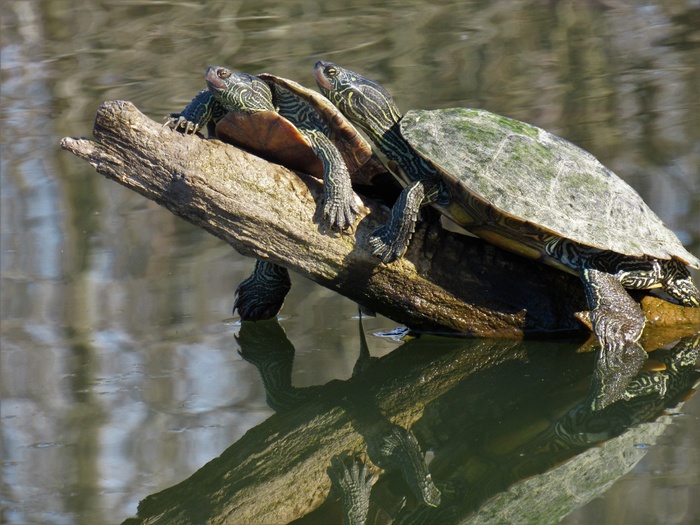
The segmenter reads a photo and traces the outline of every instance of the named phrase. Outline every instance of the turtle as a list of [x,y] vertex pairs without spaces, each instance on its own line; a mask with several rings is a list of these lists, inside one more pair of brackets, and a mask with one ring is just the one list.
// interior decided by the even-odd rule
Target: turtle
[[685,249],[678,238],[645,203],[638,193],[588,152],[540,128],[481,109],[457,108],[409,111],[403,116],[387,91],[376,82],[332,63],[318,60],[313,70],[319,89],[357,126],[362,129],[396,168],[395,175],[405,187],[393,207],[389,221],[371,234],[368,248],[386,264],[398,259],[407,250],[421,207],[429,204],[470,232],[502,248],[580,276],[590,310],[589,315],[606,366],[613,368],[623,365],[625,354],[644,352],[638,342],[646,320],[637,302],[628,294],[627,289],[662,289],[670,299],[685,306],[700,307],[700,292],[691,279],[689,267],[700,268],[700,260]]
[[[291,80],[269,74],[250,75],[219,66],[209,66],[204,77],[209,88],[199,92],[185,109],[168,117],[165,125],[186,134],[197,134],[206,127],[209,134],[290,169],[303,172],[324,180],[323,227],[342,231],[352,228],[359,208],[351,186],[351,173],[355,183],[362,187],[376,187],[375,177],[384,188],[389,176],[370,146],[347,119],[324,97]],[[268,319],[278,313],[291,286],[287,269],[268,261],[257,260],[253,274],[238,286],[234,306],[244,320]]]

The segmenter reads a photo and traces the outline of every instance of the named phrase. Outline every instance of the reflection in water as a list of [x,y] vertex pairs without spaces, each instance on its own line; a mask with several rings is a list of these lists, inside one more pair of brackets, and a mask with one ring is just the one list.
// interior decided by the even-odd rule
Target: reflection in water
[[[404,480],[413,492],[416,499],[434,507],[439,506],[440,492],[435,486],[425,464],[423,454],[415,437],[409,430],[387,420],[373,403],[372,397],[356,397],[359,401],[344,403],[342,407],[355,417],[355,428],[364,438],[367,445],[367,454],[374,464],[385,470],[400,470]],[[264,385],[268,404],[278,412],[287,411],[321,395],[327,388],[323,386],[295,388],[291,385],[294,349],[277,321],[267,323],[242,323],[237,341],[241,347],[241,355],[257,367]],[[348,455],[343,451],[332,459],[331,470],[337,486],[342,488],[346,516],[355,515],[352,523],[359,522],[357,516],[368,513],[369,499],[364,500],[357,495],[365,493],[367,477],[360,474],[367,469],[358,465],[352,451],[347,451],[351,457],[348,462],[340,457]],[[372,361],[365,335],[360,314],[359,323],[360,354],[353,370],[353,377],[367,369]]]
[[572,408],[554,425],[555,435],[548,447],[560,448],[565,444],[585,449],[570,460],[539,475],[518,482],[486,504],[473,518],[463,522],[472,524],[501,522],[509,516],[518,516],[525,523],[556,523],[569,512],[603,493],[620,477],[630,471],[644,456],[650,447],[672,421],[672,416],[695,390],[700,374],[695,366],[700,348],[700,336],[682,339],[671,350],[663,351],[662,359],[668,366],[661,379],[668,387],[664,395],[659,395],[655,382],[642,374],[634,380],[630,390],[630,400],[620,402],[600,411],[591,411],[589,403],[582,403]]
[[[686,400],[700,374],[694,367],[700,351],[700,335],[681,340],[668,350],[658,350],[655,356],[664,370],[645,371],[630,380],[624,399],[594,411],[589,391],[591,355],[559,350],[545,351],[521,342],[443,340],[431,337],[416,338],[385,357],[371,360],[364,342],[352,379],[304,388],[293,387],[291,377],[294,349],[276,320],[256,323],[243,323],[238,338],[241,354],[257,366],[271,405],[280,410],[187,480],[145,500],[139,505],[139,520],[154,518],[148,523],[165,523],[177,516],[224,519],[230,522],[311,523],[340,523],[342,514],[353,523],[366,514],[370,523],[478,523],[511,522],[509,516],[521,515],[525,523],[552,523],[598,495],[639,461],[648,450],[634,445],[653,442],[672,420],[658,416]],[[428,466],[423,453],[430,450],[432,458]]]
[[647,358],[647,354],[640,344],[634,342],[618,348],[614,359],[610,359],[608,354],[614,353],[604,345],[600,346],[596,359],[590,394],[591,406],[594,410],[600,410],[621,399],[629,398],[628,387],[632,379],[642,368]]
[[643,371],[629,380],[621,398],[623,402],[613,403],[601,409],[591,404],[582,404],[573,409],[557,424],[559,436],[569,444],[588,445],[615,437],[627,429],[643,421],[651,419],[663,408],[678,402],[699,377],[695,368],[700,350],[700,335],[682,339],[670,349],[657,350],[654,354],[654,358],[665,365],[662,370],[652,371]]

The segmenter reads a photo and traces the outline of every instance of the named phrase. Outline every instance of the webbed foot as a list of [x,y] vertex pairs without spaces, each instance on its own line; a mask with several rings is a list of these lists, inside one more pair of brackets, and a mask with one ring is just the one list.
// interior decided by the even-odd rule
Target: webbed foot
[[392,208],[391,215],[389,222],[374,231],[370,237],[368,242],[371,253],[380,258],[383,263],[387,264],[401,257],[406,251],[416,227],[420,206],[433,202],[436,194],[431,190],[435,188],[433,184],[427,186],[431,193],[426,199],[426,183],[422,181],[414,181],[404,189]]
[[624,362],[626,353],[638,354],[640,348],[638,343],[645,325],[645,317],[638,303],[632,299],[615,275],[602,271],[590,268],[582,268],[581,275],[590,309],[590,319],[596,336],[603,350],[601,353],[602,365],[611,368],[621,367]]
[[370,497],[372,486],[372,476],[367,463],[357,456],[344,457],[337,455],[331,459],[331,466],[328,472],[334,490],[340,494],[342,503],[345,525],[365,525],[369,509]]
[[596,311],[591,313],[592,323],[597,337],[601,346],[600,358],[603,366],[607,369],[618,368],[622,366],[631,358],[640,356],[640,350],[646,357],[646,354],[638,343],[640,333],[644,325],[638,318],[621,315],[614,315],[609,312]]
[[252,321],[265,320],[276,316],[282,307],[285,298],[291,288],[291,283],[288,271],[284,268],[275,264],[264,261],[257,261],[252,275],[240,283],[236,290],[233,311],[238,310],[241,320]]

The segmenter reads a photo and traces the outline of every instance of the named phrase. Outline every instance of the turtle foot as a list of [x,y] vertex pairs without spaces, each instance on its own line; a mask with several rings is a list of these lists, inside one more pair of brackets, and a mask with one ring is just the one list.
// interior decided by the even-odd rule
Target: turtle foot
[[352,525],[358,525],[365,524],[369,510],[370,498],[372,486],[372,476],[367,463],[355,455],[347,457],[336,455],[331,460],[331,466],[328,471],[332,484],[333,489],[341,496],[345,524]]
[[638,343],[645,325],[645,317],[639,305],[628,293],[615,275],[599,270],[591,268],[582,268],[581,273],[582,281],[584,285],[590,310],[589,316],[595,334],[602,348],[601,353],[602,366],[609,369],[622,367],[628,354],[638,354],[641,348]]
[[269,319],[276,316],[282,307],[285,298],[291,287],[291,282],[287,270],[279,266],[263,261],[257,261],[255,269],[252,275],[240,283],[236,290],[233,311],[238,310],[241,319],[247,321],[256,321]]
[[383,438],[381,449],[382,455],[394,463],[401,469],[405,480],[411,488],[417,499],[430,507],[438,507],[441,502],[441,493],[434,483],[425,461],[425,457],[415,436],[410,430],[395,425]]
[[171,113],[169,116],[165,117],[166,121],[163,127],[168,127],[176,131],[182,132],[184,134],[197,134],[201,127],[198,123],[189,120],[179,113]]
[[323,222],[327,229],[337,230],[342,232],[353,227],[357,217],[359,210],[352,193],[344,200],[326,198],[323,208]]
[[595,333],[601,346],[601,357],[606,368],[618,368],[624,365],[630,355],[639,354],[640,346],[638,342],[644,323],[640,322],[638,318],[606,314],[600,316],[600,312],[591,313]]
[[241,319],[247,321],[253,321],[266,320],[275,317],[281,309],[284,301],[284,296],[280,299],[272,297],[262,297],[259,293],[247,286],[244,280],[239,286],[236,291],[236,296],[233,308],[234,313],[237,309]]
[[369,249],[372,254],[380,259],[382,263],[388,264],[396,260],[402,256],[407,247],[402,246],[395,242],[393,236],[389,228],[383,226],[375,230],[370,236],[368,241]]

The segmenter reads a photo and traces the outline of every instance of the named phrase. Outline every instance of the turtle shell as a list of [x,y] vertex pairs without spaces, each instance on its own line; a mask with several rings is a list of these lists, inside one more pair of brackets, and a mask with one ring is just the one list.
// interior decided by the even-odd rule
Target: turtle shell
[[[319,178],[323,178],[323,165],[312,149],[308,142],[292,122],[279,113],[271,111],[243,112],[231,111],[217,124],[216,130],[217,138],[240,147],[256,155],[294,170],[303,172]],[[383,180],[390,180],[386,173],[386,169],[375,154],[367,141],[360,135],[356,129],[325,97],[291,80],[269,74],[256,75],[268,84],[274,95],[280,88],[290,92],[315,112],[325,123],[330,133],[330,138],[343,156],[354,183],[362,185],[371,185],[380,174]]]
[[567,239],[583,245],[634,257],[651,256],[660,259],[675,258],[695,268],[700,267],[700,260],[685,249],[677,237],[646,204],[637,192],[589,153],[573,144],[538,127],[478,109],[452,108],[437,110],[415,110],[407,112],[400,123],[403,136],[419,154],[437,167],[458,203],[474,197],[486,208],[492,207],[504,217],[491,227],[508,238],[520,229],[535,229]]

